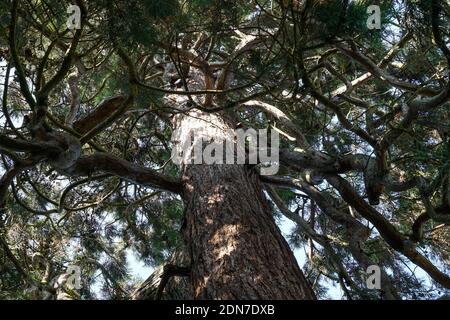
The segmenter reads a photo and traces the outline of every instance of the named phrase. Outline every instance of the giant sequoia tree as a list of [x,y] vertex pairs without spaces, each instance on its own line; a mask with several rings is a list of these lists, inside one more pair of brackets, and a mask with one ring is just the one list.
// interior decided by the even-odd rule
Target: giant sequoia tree
[[[13,0],[0,2],[0,55],[2,94],[0,145],[0,298],[95,298],[100,294],[111,299],[313,299],[325,297],[331,283],[339,284],[346,299],[437,298],[449,293],[450,151],[449,7],[445,0],[323,1],[278,1],[178,0],[106,1]],[[224,140],[231,129],[271,129],[280,134],[279,169],[277,175],[261,175],[265,163],[249,164],[174,164],[172,150]],[[143,285],[129,276],[126,253],[132,251],[156,271]],[[68,287],[61,276],[70,265],[81,269],[81,289]],[[374,265],[380,268],[380,288],[367,288],[366,269]],[[297,227],[285,238],[276,224],[287,218]],[[380,9],[380,29],[370,19],[378,19],[367,8],[375,3]],[[301,268],[293,253],[294,247],[307,250]]]

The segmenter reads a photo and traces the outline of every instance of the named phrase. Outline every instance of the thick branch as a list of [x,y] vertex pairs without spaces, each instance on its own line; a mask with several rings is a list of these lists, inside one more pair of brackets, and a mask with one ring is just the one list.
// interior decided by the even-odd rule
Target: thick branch
[[57,154],[61,153],[63,151],[60,146],[56,143],[52,142],[32,142],[20,139],[14,139],[0,134],[0,146],[7,149],[16,151],[29,152],[33,153],[46,155]]
[[355,50],[351,50],[345,46],[341,42],[334,45],[342,52],[350,58],[360,63],[364,67],[372,74],[378,78],[382,80],[387,82],[393,86],[403,90],[414,92],[419,92],[423,95],[433,96],[436,94],[436,90],[429,88],[420,86],[406,82],[401,81],[397,79],[389,74],[370,59],[370,58]]
[[19,57],[17,50],[16,43],[17,39],[16,38],[16,34],[18,10],[18,0],[14,0],[12,4],[12,12],[10,29],[9,34],[9,45],[11,50],[11,54],[13,59],[15,68],[19,82],[21,91],[30,107],[32,110],[35,108],[36,102],[28,86],[26,77],[21,63]]

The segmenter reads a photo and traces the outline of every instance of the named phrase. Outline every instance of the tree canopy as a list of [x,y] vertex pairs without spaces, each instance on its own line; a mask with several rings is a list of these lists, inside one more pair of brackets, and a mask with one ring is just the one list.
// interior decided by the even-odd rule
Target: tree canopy
[[[340,285],[344,299],[436,299],[450,294],[450,155],[449,2],[440,0],[316,0],[275,1],[181,0],[105,1],[14,0],[0,2],[0,75],[2,108],[0,112],[0,299],[50,299],[62,294],[58,282],[69,266],[78,266],[82,273],[80,290],[63,287],[66,297],[86,299],[129,299],[142,280],[132,277],[128,260],[130,251],[152,268],[162,265],[183,245],[180,233],[184,219],[180,169],[172,160],[174,116],[187,111],[179,107],[181,98],[190,108],[212,114],[231,113],[242,128],[269,129],[280,133],[280,169],[276,175],[261,176],[276,221],[291,220],[296,226],[287,237],[292,249],[304,248],[307,254],[300,265],[318,298],[328,298],[330,285]],[[367,287],[367,267],[374,265],[381,267],[381,288],[372,290]],[[370,28],[371,4],[380,8],[380,28]],[[79,29],[66,24],[73,14],[70,4],[80,9]],[[192,86],[195,76],[202,76],[202,86]]]

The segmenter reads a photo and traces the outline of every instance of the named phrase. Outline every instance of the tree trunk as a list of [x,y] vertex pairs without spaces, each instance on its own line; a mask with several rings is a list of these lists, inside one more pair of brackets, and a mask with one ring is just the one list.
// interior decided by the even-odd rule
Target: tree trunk
[[[297,263],[296,259],[275,223],[270,205],[263,192],[262,185],[254,168],[248,165],[228,164],[180,164],[183,174],[183,197],[185,204],[185,221],[182,232],[191,259],[191,279],[195,299],[315,299],[315,295]],[[190,152],[201,142],[201,138],[208,143],[230,137],[226,130],[234,127],[225,116],[200,112],[190,112],[189,114],[179,115],[174,120],[174,136],[175,150],[180,151],[181,145],[184,152],[182,156],[184,162],[193,158]]]

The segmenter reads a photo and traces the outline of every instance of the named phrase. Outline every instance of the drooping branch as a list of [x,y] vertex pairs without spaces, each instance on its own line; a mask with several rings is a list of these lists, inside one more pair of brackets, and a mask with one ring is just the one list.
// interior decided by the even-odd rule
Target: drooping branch
[[[361,267],[365,269],[375,263],[363,250],[363,244],[370,235],[370,230],[350,214],[347,214],[335,207],[336,200],[329,195],[321,194],[324,192],[319,192],[315,187],[299,179],[295,179],[287,177],[261,177],[264,182],[281,186],[286,186],[300,190],[306,194],[317,203],[323,213],[336,223],[345,227],[349,244],[350,251],[355,260],[359,263]],[[393,286],[389,277],[384,270],[381,271],[382,281],[382,296],[387,299],[400,299],[396,290]],[[325,250],[328,246],[328,251],[333,252],[332,248],[325,242]]]
[[403,235],[387,220],[374,208],[365,202],[345,179],[336,175],[330,175],[325,178],[336,189],[345,201],[353,207],[365,218],[375,226],[383,238],[392,248],[406,256],[412,262],[419,266],[433,278],[437,282],[446,288],[450,288],[450,277],[439,270],[425,257],[417,251],[412,242],[410,241]]
[[321,209],[323,213],[327,215],[330,219],[352,231],[354,236],[366,240],[370,233],[370,230],[360,222],[338,209],[335,205],[336,201],[323,193],[312,185],[301,179],[287,177],[273,176],[261,176],[260,178],[262,182],[278,186],[283,186],[298,189],[308,195],[308,197],[315,201]]

